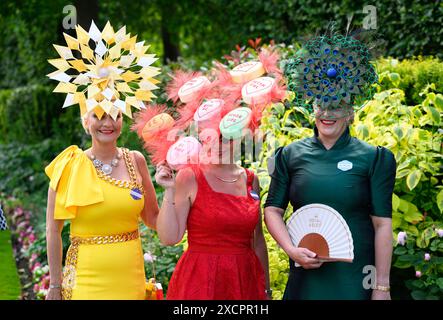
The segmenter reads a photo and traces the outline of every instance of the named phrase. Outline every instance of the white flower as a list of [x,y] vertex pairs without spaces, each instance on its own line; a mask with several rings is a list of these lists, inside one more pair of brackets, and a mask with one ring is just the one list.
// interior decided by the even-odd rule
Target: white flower
[[430,254],[429,253],[425,253],[424,258],[425,261],[429,261],[431,258]]
[[406,232],[402,231],[398,233],[397,239],[397,243],[403,245],[405,245],[407,237],[407,236]]
[[443,229],[437,229],[436,231],[439,237],[443,237]]
[[417,278],[420,278],[422,275],[421,271],[416,271],[416,274],[415,274]]
[[49,290],[45,289],[42,289],[37,293],[40,294],[45,297],[47,296]]

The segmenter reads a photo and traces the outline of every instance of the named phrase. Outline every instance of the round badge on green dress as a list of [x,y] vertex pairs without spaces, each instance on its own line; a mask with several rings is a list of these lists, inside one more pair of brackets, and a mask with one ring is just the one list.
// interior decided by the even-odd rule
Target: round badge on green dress
[[240,107],[231,111],[225,115],[219,125],[220,131],[222,135],[225,139],[234,139],[241,138],[243,134],[245,129],[248,127],[251,120],[251,109],[246,107]]

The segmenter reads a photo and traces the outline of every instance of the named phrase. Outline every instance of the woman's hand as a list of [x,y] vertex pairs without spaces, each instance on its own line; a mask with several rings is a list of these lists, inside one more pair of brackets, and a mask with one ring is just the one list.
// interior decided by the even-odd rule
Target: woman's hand
[[168,165],[166,161],[163,161],[157,165],[156,170],[155,179],[157,183],[165,189],[174,188],[176,184],[175,175],[173,171]]
[[62,300],[61,289],[62,288],[50,288],[46,297],[46,300]]
[[314,269],[319,268],[322,264],[318,258],[316,258],[317,254],[309,250],[309,249],[297,247],[293,247],[289,250],[288,254],[291,259],[299,264],[305,269]]

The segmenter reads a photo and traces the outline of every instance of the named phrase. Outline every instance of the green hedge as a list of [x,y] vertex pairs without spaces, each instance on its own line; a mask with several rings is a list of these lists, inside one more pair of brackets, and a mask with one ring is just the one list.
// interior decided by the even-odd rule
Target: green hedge
[[5,143],[18,142],[28,144],[37,143],[46,138],[56,136],[64,140],[69,143],[80,140],[81,134],[81,130],[80,118],[78,112],[78,108],[69,108],[62,110],[64,95],[52,93],[52,86],[33,85],[23,87],[0,90],[0,143]]
[[429,84],[434,83],[435,87],[434,91],[439,92],[443,92],[443,64],[441,60],[437,58],[419,56],[414,59],[408,59],[400,61],[397,59],[391,58],[378,60],[377,67],[379,73],[388,72],[392,75],[389,77],[385,77],[381,82],[381,89],[384,90],[395,87],[404,91],[405,95],[405,103],[408,105],[417,105],[423,100],[420,94]]

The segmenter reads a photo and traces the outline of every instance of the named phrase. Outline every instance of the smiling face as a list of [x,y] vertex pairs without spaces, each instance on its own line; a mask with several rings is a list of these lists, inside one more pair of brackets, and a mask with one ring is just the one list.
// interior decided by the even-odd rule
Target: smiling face
[[319,133],[320,137],[325,137],[331,140],[338,139],[349,125],[353,117],[353,109],[349,107],[344,107],[332,110],[323,110],[319,108],[314,106],[315,119],[315,123]]
[[93,139],[101,143],[108,143],[116,141],[120,135],[122,127],[122,116],[121,111],[114,122],[113,118],[105,112],[100,120],[94,112],[89,112],[85,119],[85,125]]

